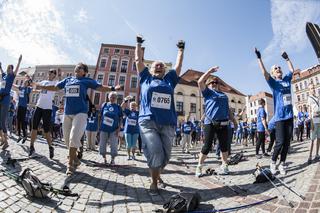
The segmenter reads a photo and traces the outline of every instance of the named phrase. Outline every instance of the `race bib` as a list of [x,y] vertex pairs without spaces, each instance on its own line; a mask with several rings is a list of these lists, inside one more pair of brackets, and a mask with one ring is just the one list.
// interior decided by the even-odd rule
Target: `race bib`
[[24,90],[20,90],[22,91],[19,91],[19,96],[20,98],[24,98]]
[[292,104],[291,99],[291,94],[283,94],[283,104],[284,106],[289,105],[291,105]]
[[113,119],[108,117],[104,117],[103,124],[104,124],[111,127],[113,126],[114,120]]
[[95,119],[94,118],[90,118],[89,121],[89,123],[93,124],[95,121]]
[[185,131],[191,131],[191,128],[189,127],[185,127]]
[[66,97],[79,97],[80,95],[80,85],[69,85],[71,86],[66,86]]
[[152,95],[151,103],[151,107],[156,108],[164,109],[168,109],[169,110],[171,106],[171,95],[169,94],[153,92]]
[[1,89],[5,89],[6,85],[6,81],[1,81],[0,86],[1,84]]
[[136,126],[136,120],[132,119],[127,118],[129,119],[127,119],[128,125],[132,126]]

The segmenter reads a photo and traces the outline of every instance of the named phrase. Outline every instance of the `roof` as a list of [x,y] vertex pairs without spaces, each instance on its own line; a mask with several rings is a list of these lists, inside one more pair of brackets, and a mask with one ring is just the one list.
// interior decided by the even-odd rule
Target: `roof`
[[254,101],[258,99],[266,97],[273,98],[273,95],[267,92],[260,92],[256,94],[255,95],[249,96],[249,101]]
[[[186,72],[181,75],[179,83],[197,87],[198,86],[197,82],[198,80],[204,73],[200,71],[189,69]],[[214,76],[219,79],[219,82],[221,82],[221,88],[220,86],[221,91],[238,95],[245,96],[244,94],[239,91],[228,84],[219,77],[218,76]]]
[[118,48],[131,49],[135,49],[135,46],[124,45],[116,44],[107,44],[103,43],[102,42],[101,47],[109,47]]
[[320,73],[320,64],[318,64],[308,68],[301,71],[300,69],[295,70],[293,74],[293,80],[292,80],[294,84],[296,82],[304,79],[314,75]]

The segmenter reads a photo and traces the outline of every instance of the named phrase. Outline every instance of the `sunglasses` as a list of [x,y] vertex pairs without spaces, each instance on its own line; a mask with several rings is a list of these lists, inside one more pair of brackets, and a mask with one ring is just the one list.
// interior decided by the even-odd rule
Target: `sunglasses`
[[54,73],[56,76],[56,71],[55,70],[51,70],[51,71],[48,72],[50,73]]
[[220,82],[216,81],[212,81],[212,82],[209,83],[211,84],[218,84]]
[[273,69],[277,70],[281,70],[281,68],[282,67],[278,66]]
[[158,68],[163,68],[164,66],[164,64],[156,64],[155,67]]

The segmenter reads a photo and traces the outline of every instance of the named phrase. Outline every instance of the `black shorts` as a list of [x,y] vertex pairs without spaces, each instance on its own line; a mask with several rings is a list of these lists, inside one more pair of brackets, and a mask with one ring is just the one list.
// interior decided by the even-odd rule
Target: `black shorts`
[[37,130],[41,120],[42,118],[43,124],[43,128],[45,133],[46,133],[50,131],[51,122],[51,118],[52,110],[50,109],[44,109],[37,107],[34,113],[32,121],[32,128],[33,130]]

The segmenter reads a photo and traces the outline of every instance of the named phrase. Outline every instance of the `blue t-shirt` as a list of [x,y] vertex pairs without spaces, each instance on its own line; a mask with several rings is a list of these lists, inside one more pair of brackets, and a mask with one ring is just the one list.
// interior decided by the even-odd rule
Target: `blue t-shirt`
[[27,105],[29,101],[29,94],[31,93],[32,89],[33,88],[27,87],[19,87],[19,92],[18,96],[19,94],[18,106],[27,107]]
[[192,122],[189,121],[187,122],[182,125],[182,130],[184,134],[190,134],[193,128],[193,126]]
[[291,94],[291,88],[292,72],[287,73],[282,80],[276,80],[270,76],[268,81],[267,82],[273,93],[274,107],[274,112],[275,122],[283,120],[285,120],[293,118],[293,110]]
[[270,130],[270,131],[274,129],[275,129],[275,121],[274,117],[272,117],[268,124],[268,130]]
[[257,131],[260,132],[264,132],[265,130],[265,128],[262,122],[263,118],[266,120],[267,115],[265,109],[263,107],[259,107],[258,109],[257,118]]
[[8,74],[2,73],[2,80],[0,84],[0,94],[4,96],[0,102],[2,104],[9,105],[10,101],[10,92],[12,88],[13,82],[15,78],[15,75],[12,73]]
[[89,117],[87,119],[87,123],[86,130],[89,131],[97,131],[98,129],[98,116],[96,111],[95,113],[91,113]]
[[74,115],[80,113],[87,113],[88,111],[88,101],[86,97],[88,88],[95,89],[101,86],[98,82],[90,78],[84,77],[78,78],[71,76],[73,77],[68,77],[57,83],[56,86],[61,89],[64,88],[65,94],[65,114],[68,115]]
[[120,118],[124,117],[123,116],[121,107],[117,104],[108,102],[109,103],[104,103],[100,111],[101,111],[101,123],[100,130],[104,132],[114,132],[119,126]]
[[298,125],[304,125],[305,118],[305,114],[303,112],[299,111],[298,114]]
[[251,131],[256,131],[257,129],[257,123],[256,122],[252,122],[251,121],[250,126]]
[[176,127],[175,131],[176,135],[181,135],[181,127]]
[[53,124],[55,122],[56,112],[57,112],[59,108],[55,105],[52,105],[51,121]]
[[177,121],[177,117],[175,109],[174,98],[174,90],[179,80],[175,70],[171,70],[161,79],[154,77],[150,74],[147,67],[142,71],[140,73],[140,87],[141,95],[140,93],[141,102],[140,107],[139,122],[143,120],[154,120],[157,124],[164,125],[171,125],[176,126]]
[[205,108],[205,117],[204,124],[209,124],[213,121],[225,121],[229,120],[229,112],[228,97],[222,92],[214,90],[212,90],[207,87],[202,91],[203,98],[204,96]]
[[128,109],[126,109],[125,108],[124,113],[126,116],[124,128],[124,133],[133,134],[138,134],[139,132],[139,123],[138,125],[139,112],[137,111],[132,111]]

